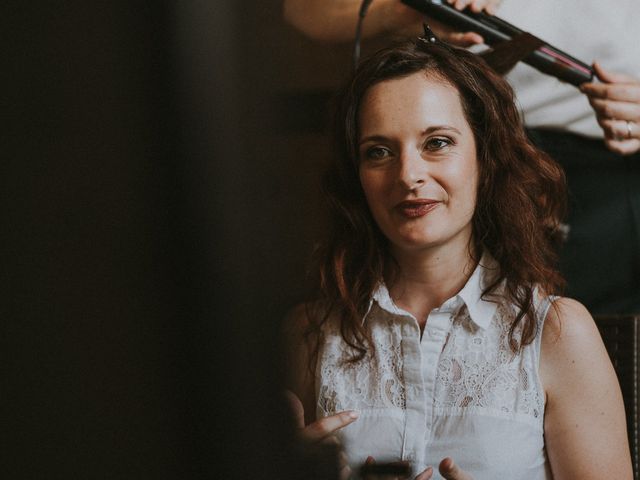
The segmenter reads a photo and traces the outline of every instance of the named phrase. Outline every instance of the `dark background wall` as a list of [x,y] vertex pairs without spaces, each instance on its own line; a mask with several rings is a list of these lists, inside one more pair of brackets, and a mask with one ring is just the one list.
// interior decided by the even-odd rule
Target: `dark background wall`
[[278,325],[287,308],[304,298],[305,265],[315,237],[321,232],[317,179],[329,152],[327,100],[349,67],[349,48],[312,45],[282,23],[280,1],[72,2],[11,2],[3,8],[3,154],[0,173],[2,206],[2,384],[3,478],[286,478],[288,464],[277,361]]

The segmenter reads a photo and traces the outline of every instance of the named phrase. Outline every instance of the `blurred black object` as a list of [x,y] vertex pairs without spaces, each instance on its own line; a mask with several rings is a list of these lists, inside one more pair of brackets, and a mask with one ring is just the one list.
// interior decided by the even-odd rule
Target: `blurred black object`
[[254,14],[253,4],[231,0],[139,3],[121,0],[97,3],[71,0],[67,2],[10,2],[3,4],[4,72],[2,187],[2,374],[3,476],[10,479],[59,478],[124,479],[244,478],[292,479],[297,461],[286,437],[286,418],[278,403],[277,339],[286,286],[266,249],[282,244],[271,188],[272,152],[260,131],[270,117],[254,85],[262,84],[261,69],[245,60],[257,41],[246,34],[245,22],[264,14],[265,1]]
[[400,461],[399,462],[383,463],[366,463],[362,465],[359,472],[360,476],[363,480],[374,480],[397,479],[404,479],[409,478],[411,471],[411,466],[408,462]]
[[[461,31],[473,31],[482,35],[486,43],[500,50],[502,56],[510,56],[509,50],[520,49],[522,53],[518,52],[511,63],[511,68],[519,59],[540,71],[576,86],[589,81],[593,78],[593,72],[590,66],[509,23],[495,16],[474,12],[468,7],[461,11],[456,10],[453,6],[443,0],[401,0],[406,4],[432,18]],[[516,44],[510,45],[511,40],[531,47],[522,51]],[[505,73],[504,63],[501,63],[500,73]]]

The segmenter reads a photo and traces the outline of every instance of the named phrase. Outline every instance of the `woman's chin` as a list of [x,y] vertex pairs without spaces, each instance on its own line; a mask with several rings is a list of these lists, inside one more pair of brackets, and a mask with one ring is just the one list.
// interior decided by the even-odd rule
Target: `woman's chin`
[[429,237],[404,237],[393,243],[395,249],[408,252],[418,252],[441,246],[443,242],[441,239]]

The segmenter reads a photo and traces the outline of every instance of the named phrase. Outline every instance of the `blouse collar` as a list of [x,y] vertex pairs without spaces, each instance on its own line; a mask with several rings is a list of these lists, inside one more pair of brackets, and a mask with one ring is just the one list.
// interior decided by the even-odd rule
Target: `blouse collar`
[[[464,286],[456,295],[447,300],[438,308],[433,310],[442,313],[453,313],[459,310],[462,304],[466,305],[470,318],[479,328],[486,329],[489,325],[497,308],[497,301],[482,298],[482,291],[490,285],[498,270],[498,264],[489,253],[485,251],[480,261]],[[397,306],[392,299],[385,284],[381,281],[375,290],[370,303],[369,312],[374,301],[383,309],[391,314],[407,316],[411,314]]]

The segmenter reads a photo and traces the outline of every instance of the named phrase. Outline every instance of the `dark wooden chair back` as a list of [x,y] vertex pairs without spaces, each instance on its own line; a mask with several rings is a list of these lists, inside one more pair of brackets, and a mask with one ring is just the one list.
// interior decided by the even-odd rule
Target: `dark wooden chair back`
[[627,420],[627,427],[635,480],[639,478],[638,412],[638,389],[639,359],[638,350],[640,323],[640,315],[596,315],[595,320],[618,376],[623,396]]

